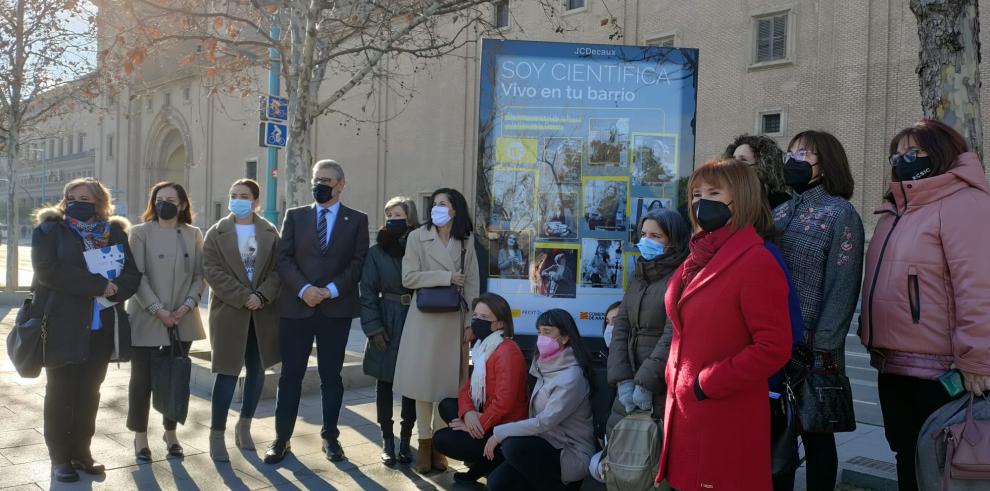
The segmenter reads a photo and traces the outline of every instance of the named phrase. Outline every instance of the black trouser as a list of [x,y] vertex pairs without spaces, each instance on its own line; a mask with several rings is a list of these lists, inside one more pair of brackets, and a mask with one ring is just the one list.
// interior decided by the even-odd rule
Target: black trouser
[[317,309],[311,317],[303,319],[281,318],[279,339],[281,344],[282,366],[276,399],[276,437],[283,442],[289,440],[294,430],[301,394],[301,387],[315,339],[317,347],[317,364],[321,382],[322,410],[323,419],[321,437],[326,440],[334,440],[339,437],[338,422],[343,400],[344,389],[341,374],[351,323],[351,318],[329,318]]
[[919,433],[928,417],[946,403],[952,400],[939,381],[921,379],[912,377],[886,374],[880,374],[878,380],[878,388],[886,438],[891,449],[895,454],[896,459],[899,491],[914,491],[918,489],[915,472],[915,458]]
[[85,362],[46,369],[47,382],[44,404],[44,436],[49,452],[52,464],[64,464],[73,459],[83,460],[91,458],[89,447],[95,431],[95,422],[100,402],[100,387],[105,378],[109,361],[114,349],[113,319],[110,315],[111,321],[100,330],[91,333],[89,355]]
[[[152,384],[152,367],[153,361],[164,349],[169,351],[170,347],[132,347],[131,374],[129,385],[128,412],[126,425],[129,430],[142,433],[147,432],[149,416],[151,406]],[[163,416],[163,425],[165,430],[169,431],[176,430],[177,422]],[[187,354],[193,342],[181,342],[183,352]],[[187,379],[185,384],[190,384]]]
[[[787,432],[788,418],[782,404],[786,403],[783,395],[780,399],[770,399],[770,403],[771,409],[770,413],[771,444],[788,437]],[[772,475],[773,491],[793,491],[795,479],[795,471],[789,471]],[[784,455],[776,456],[771,452],[773,458],[787,458],[797,462],[800,457],[793,451],[791,456]],[[791,431],[790,436],[796,440],[797,435]],[[793,442],[793,448],[797,450],[797,442]],[[781,448],[791,448],[781,444]]]
[[[456,430],[448,427],[436,431],[433,436],[433,447],[442,454],[457,460],[463,461],[469,466],[472,473],[480,476],[489,475],[501,462],[501,454],[496,451],[495,459],[490,461],[484,455],[484,447],[493,432],[489,431],[480,439],[473,438],[469,432]],[[442,419],[448,424],[458,417],[458,400],[454,398],[448,398],[440,402],[438,411]]]
[[834,491],[838,468],[838,458],[834,433],[800,433],[801,439],[803,443],[805,452],[807,491]]
[[501,442],[496,453],[501,452],[504,461],[488,476],[487,485],[490,491],[510,490],[514,491],[529,490],[537,491],[570,489],[576,484],[580,488],[580,481],[566,485],[561,481],[560,450],[556,449],[542,437],[531,436],[527,437],[510,437]]
[[[377,419],[382,431],[383,440],[389,440],[394,438],[393,423],[393,382],[378,380],[376,387],[376,395]],[[402,396],[401,399],[401,413],[400,436],[406,439],[410,438],[416,422],[416,415],[415,400]]]

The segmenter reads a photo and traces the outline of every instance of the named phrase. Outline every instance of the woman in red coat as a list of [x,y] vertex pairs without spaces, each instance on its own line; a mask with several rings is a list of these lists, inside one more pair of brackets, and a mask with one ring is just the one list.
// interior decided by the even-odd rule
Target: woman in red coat
[[792,349],[788,304],[788,283],[782,270],[764,244],[761,234],[773,230],[772,216],[764,200],[759,179],[751,168],[733,159],[710,162],[695,171],[688,185],[693,197],[693,212],[690,217],[696,232],[690,243],[691,254],[682,266],[673,273],[664,301],[673,326],[673,340],[665,372],[668,391],[665,408],[663,445],[657,482],[665,480],[678,491],[711,490],[769,491],[771,487],[770,435],[766,380],[785,365]]
[[481,477],[486,476],[501,463],[483,457],[484,447],[495,426],[528,418],[527,371],[522,351],[511,338],[514,332],[511,308],[505,298],[492,293],[483,293],[473,301],[473,316],[470,331],[465,337],[469,341],[476,341],[471,353],[474,369],[470,378],[460,387],[458,399],[446,399],[439,404],[439,414],[450,426],[436,431],[433,436],[433,447],[443,455],[470,463],[468,472],[454,474],[455,481],[474,482]]

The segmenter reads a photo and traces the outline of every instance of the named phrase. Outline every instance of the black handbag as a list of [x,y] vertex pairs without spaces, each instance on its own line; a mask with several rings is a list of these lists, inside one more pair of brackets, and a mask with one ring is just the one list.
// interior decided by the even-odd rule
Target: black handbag
[[190,393],[191,360],[183,350],[182,345],[178,337],[177,327],[168,328],[171,345],[160,350],[152,360],[152,399],[153,407],[167,418],[184,424],[187,415]]
[[8,355],[18,374],[24,378],[38,378],[44,366],[45,354],[45,347],[47,339],[47,329],[48,305],[50,301],[46,303],[46,310],[39,316],[35,316],[33,310],[33,297],[25,299],[16,317],[14,326],[9,333],[6,340]]
[[[462,296],[460,287],[452,285],[447,286],[431,287],[421,288],[417,290],[417,307],[421,312],[432,313],[442,313],[457,312],[466,307],[466,303]],[[465,255],[466,251],[464,241],[461,244],[460,265],[461,263],[460,271],[464,273]]]
[[771,441],[772,475],[777,476],[793,474],[800,466],[801,462],[799,455],[798,435],[799,431],[794,396],[790,386],[785,384],[785,392],[777,399],[771,399]]
[[838,366],[829,352],[814,351],[814,334],[812,330],[808,346],[795,350],[795,354],[785,370],[789,386],[794,389],[797,414],[801,433],[831,433],[855,431],[856,424],[850,383],[848,377],[838,371]]

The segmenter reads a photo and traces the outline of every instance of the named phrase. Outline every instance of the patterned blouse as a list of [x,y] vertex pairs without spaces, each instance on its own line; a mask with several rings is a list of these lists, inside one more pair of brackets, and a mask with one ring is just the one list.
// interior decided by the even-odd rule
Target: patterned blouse
[[822,352],[830,352],[839,369],[843,366],[845,341],[859,299],[864,251],[864,230],[860,216],[851,203],[844,198],[829,194],[822,184],[797,195],[774,209],[775,226],[782,232],[781,247],[799,297],[801,311],[805,324],[806,342],[810,342],[813,336],[813,349]]

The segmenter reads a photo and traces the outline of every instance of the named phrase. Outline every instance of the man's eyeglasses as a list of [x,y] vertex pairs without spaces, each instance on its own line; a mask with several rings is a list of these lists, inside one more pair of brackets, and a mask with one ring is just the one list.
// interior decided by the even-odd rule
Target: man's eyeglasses
[[314,185],[318,184],[322,184],[326,185],[331,186],[333,185],[334,179],[332,178],[315,178],[311,181]]

